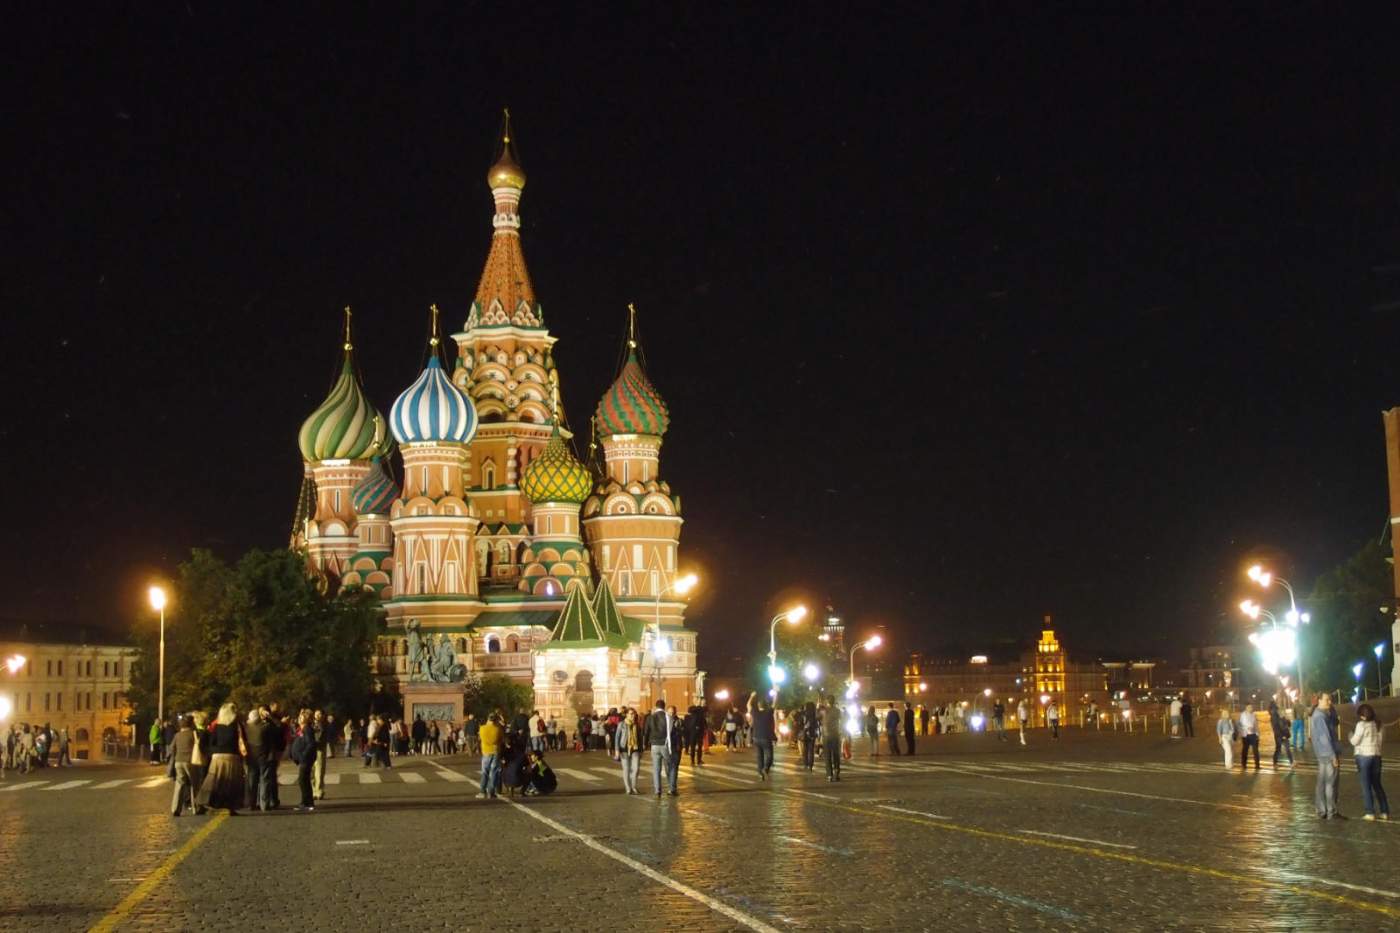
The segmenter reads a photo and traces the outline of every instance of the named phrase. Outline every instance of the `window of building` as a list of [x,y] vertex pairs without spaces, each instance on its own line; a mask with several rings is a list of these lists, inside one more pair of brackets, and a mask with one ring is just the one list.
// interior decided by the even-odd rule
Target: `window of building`
[[501,645],[499,640],[496,636],[492,635],[487,637],[486,642],[486,648],[488,653],[499,653],[501,650]]
[[103,692],[101,696],[102,709],[108,709],[109,696],[109,692]]
[[55,694],[56,708],[58,711],[62,711],[63,707],[63,694],[60,692]]
[[25,711],[30,712],[32,708],[32,695],[26,692],[25,699]]
[[63,676],[63,667],[64,663],[61,659],[57,663],[57,673],[59,677]]
[[50,694],[46,692],[44,695],[44,709],[46,712],[50,710],[50,702],[51,704]]
[[46,662],[46,676],[53,676],[53,663],[51,659]]
[[110,677],[110,662],[104,661],[103,668],[103,678]]

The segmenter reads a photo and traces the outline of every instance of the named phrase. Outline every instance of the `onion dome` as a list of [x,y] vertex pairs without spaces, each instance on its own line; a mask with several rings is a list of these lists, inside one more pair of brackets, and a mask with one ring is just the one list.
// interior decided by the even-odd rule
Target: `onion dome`
[[523,189],[526,181],[526,175],[515,159],[511,142],[509,110],[505,110],[502,131],[502,152],[495,164],[488,171],[488,186],[492,189],[504,187],[508,188]]
[[592,484],[589,472],[574,456],[564,441],[556,423],[549,441],[544,450],[527,465],[523,473],[520,486],[525,495],[532,503],[551,502],[566,502],[580,504],[589,496]]
[[392,504],[400,495],[400,490],[396,482],[387,474],[382,457],[376,456],[372,459],[370,471],[356,484],[351,494],[351,504],[356,515],[384,515],[389,514]]
[[390,411],[390,428],[395,439],[401,444],[428,442],[466,444],[473,438],[477,427],[477,415],[471,400],[451,382],[435,351],[417,380],[397,398]]
[[305,461],[316,461],[340,459],[362,459],[377,452],[387,438],[384,420],[365,397],[354,370],[351,354],[347,351],[341,373],[326,399],[304,422],[299,432],[299,445]]
[[630,434],[663,435],[669,426],[669,414],[666,404],[646,376],[637,358],[636,351],[632,347],[622,371],[597,405],[596,417],[601,433],[605,435]]

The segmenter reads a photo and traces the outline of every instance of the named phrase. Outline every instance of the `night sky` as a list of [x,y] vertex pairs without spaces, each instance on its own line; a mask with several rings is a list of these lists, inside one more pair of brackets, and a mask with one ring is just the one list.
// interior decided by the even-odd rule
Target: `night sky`
[[1031,640],[1050,611],[1070,652],[1172,653],[1228,630],[1248,556],[1266,552],[1300,585],[1381,533],[1387,518],[1381,409],[1400,402],[1395,357],[1400,271],[1400,161],[1393,23],[1316,21],[1246,12],[1170,15],[978,5],[930,18],[914,3],[821,17],[800,9],[647,11],[610,5],[381,5],[369,16],[192,2],[53,11],[47,21],[9,22],[3,311],[6,532],[0,539],[9,618],[125,626],[140,615],[143,586],[201,546],[231,557],[252,546],[284,546],[302,473],[295,432],[328,389],[338,363],[342,304],[354,305],[365,387],[382,412],[422,366],[430,301],[453,331],[463,324],[489,246],[491,203],[485,180],[503,105],[510,107],[528,183],[521,206],[525,254],[557,348],[565,406],[579,428],[616,371],[629,300],[637,303],[650,376],[673,410],[661,471],[684,499],[682,556],[705,574],[692,614],[703,634],[701,666],[716,666],[721,641],[754,638],[783,599],[831,600],[854,626],[887,623],[904,649]]

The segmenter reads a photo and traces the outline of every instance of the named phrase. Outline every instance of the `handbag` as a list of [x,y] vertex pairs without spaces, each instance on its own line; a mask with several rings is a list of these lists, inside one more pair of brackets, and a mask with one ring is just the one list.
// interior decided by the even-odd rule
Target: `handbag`
[[199,736],[197,733],[191,752],[190,765],[194,767],[203,767],[206,763]]

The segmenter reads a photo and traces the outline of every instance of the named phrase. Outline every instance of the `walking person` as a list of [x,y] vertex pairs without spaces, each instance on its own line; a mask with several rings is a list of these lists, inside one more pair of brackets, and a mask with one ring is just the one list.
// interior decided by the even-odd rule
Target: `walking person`
[[916,731],[916,714],[911,702],[906,701],[903,717],[903,727],[905,738],[906,750],[905,754],[912,757],[915,753]]
[[827,780],[831,782],[839,782],[842,757],[842,730],[843,712],[837,704],[835,696],[826,696],[826,701],[820,715],[820,729]]
[[1005,728],[1005,707],[999,700],[993,703],[992,712],[992,719],[999,741],[1006,741]]
[[1233,767],[1233,744],[1236,730],[1227,708],[1221,708],[1217,728],[1218,739],[1223,749],[1224,757],[1224,766],[1227,771],[1231,771]]
[[898,757],[901,753],[899,745],[900,715],[893,703],[889,703],[884,720],[884,725],[891,755]]
[[197,809],[218,808],[226,809],[230,816],[235,816],[246,794],[243,757],[246,752],[246,739],[234,704],[226,703],[221,706],[209,735],[209,766],[196,799]]
[[196,813],[202,812],[196,802],[198,787],[195,783],[191,771],[191,758],[197,746],[197,737],[194,730],[194,722],[191,716],[186,715],[180,719],[179,728],[172,740],[171,747],[171,755],[174,774],[174,791],[171,804],[171,816],[179,818],[187,805]]
[[301,798],[299,805],[295,808],[297,812],[315,812],[312,779],[312,773],[317,761],[318,751],[317,729],[310,711],[303,710],[299,715],[297,735],[289,746],[289,756],[297,768],[297,783]]
[[1295,763],[1289,735],[1290,730],[1276,702],[1271,700],[1268,709],[1271,729],[1274,745],[1272,764],[1276,771],[1278,767],[1280,750],[1286,752],[1290,769],[1295,768]]
[[1241,758],[1241,773],[1247,770],[1249,755],[1252,748],[1254,755],[1256,772],[1260,770],[1259,741],[1258,721],[1252,703],[1246,705],[1239,718],[1240,733],[1242,737]]
[[755,693],[751,693],[748,702],[748,709],[751,726],[752,741],[756,750],[757,768],[761,783],[767,781],[773,765],[774,744],[776,740],[776,724],[773,711],[769,706],[766,699],[760,697]]
[[[673,752],[673,739],[678,739],[678,735],[673,735],[672,713],[667,709],[664,699],[656,700],[654,711],[649,715],[645,727],[645,744],[649,746],[651,751],[652,787],[656,797],[661,797],[662,791],[663,775],[670,776],[671,772],[670,762],[673,754],[679,750],[677,745]],[[671,794],[675,796],[675,784],[671,783]]]
[[799,715],[798,728],[800,734],[802,746],[801,752],[803,767],[809,772],[813,771],[815,756],[815,747],[821,735],[821,724],[818,720],[817,709],[815,703],[809,701],[805,705]]
[[1309,726],[1313,751],[1317,761],[1317,775],[1314,800],[1315,808],[1320,819],[1345,819],[1338,810],[1337,791],[1338,760],[1340,755],[1340,743],[1332,728],[1328,714],[1331,709],[1331,694],[1318,694],[1318,705],[1313,711]]
[[724,739],[726,751],[733,751],[737,749],[738,718],[737,713],[732,706],[726,714],[724,724]]
[[865,731],[869,740],[869,757],[878,757],[880,753],[878,736],[879,728],[879,716],[873,703],[865,709],[864,723]]
[[1016,710],[1019,729],[1020,744],[1026,747],[1026,732],[1028,724],[1029,714],[1029,708],[1025,699],[1021,699],[1018,703]]
[[1305,724],[1309,713],[1300,696],[1295,698],[1292,708],[1292,745],[1294,749],[1300,751],[1304,749],[1305,743]]
[[929,734],[930,713],[927,707],[921,706],[919,710],[920,732],[921,736],[928,738]]
[[480,789],[476,799],[496,799],[500,774],[500,756],[502,740],[502,731],[496,713],[491,713],[486,723],[480,726],[478,733],[481,752],[481,768]]
[[618,728],[615,739],[623,776],[624,792],[633,795],[638,794],[636,783],[640,768],[642,741],[636,710],[628,709]]
[[1362,792],[1364,811],[1363,820],[1371,821],[1377,818],[1384,821],[1389,821],[1388,801],[1381,782],[1383,730],[1375,719],[1374,709],[1368,704],[1361,704],[1357,709],[1358,721],[1348,742],[1355,748],[1355,756]]
[[1060,713],[1058,704],[1052,700],[1047,709],[1047,720],[1052,732],[1052,739],[1058,739],[1058,732]]

